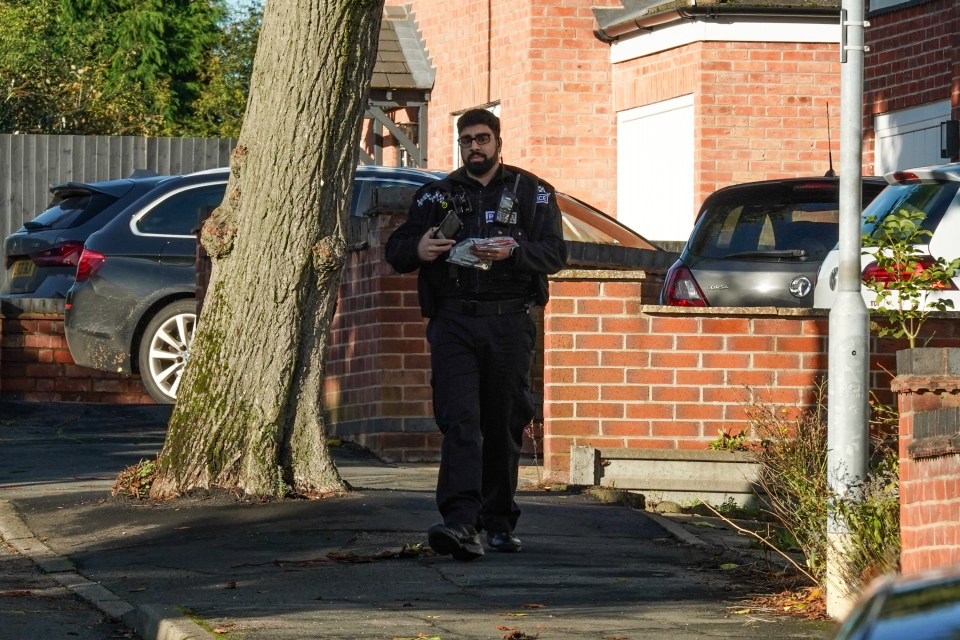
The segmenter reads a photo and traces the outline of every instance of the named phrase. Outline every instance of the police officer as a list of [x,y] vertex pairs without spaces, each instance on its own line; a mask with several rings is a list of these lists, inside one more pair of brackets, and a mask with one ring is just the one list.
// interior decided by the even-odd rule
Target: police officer
[[547,303],[547,275],[561,270],[567,257],[554,189],[531,173],[501,163],[500,119],[485,109],[472,109],[457,120],[458,141],[464,166],[418,191],[405,222],[392,233],[386,244],[386,259],[400,274],[418,270],[418,292],[422,314],[429,319],[427,334],[431,355],[434,416],[443,436],[436,499],[443,522],[430,527],[427,540],[437,553],[468,561],[484,555],[478,532],[485,530],[487,545],[496,551],[520,552],[522,543],[514,533],[520,511],[514,499],[524,428],[530,423],[534,411],[529,389],[529,373],[537,331],[528,308]]

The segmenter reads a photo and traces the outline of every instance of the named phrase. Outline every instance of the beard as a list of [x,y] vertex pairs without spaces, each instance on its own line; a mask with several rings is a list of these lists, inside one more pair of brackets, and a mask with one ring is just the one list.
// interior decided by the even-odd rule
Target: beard
[[482,176],[491,170],[497,162],[497,158],[496,154],[489,156],[477,153],[473,153],[466,159],[465,164],[468,173],[475,176]]

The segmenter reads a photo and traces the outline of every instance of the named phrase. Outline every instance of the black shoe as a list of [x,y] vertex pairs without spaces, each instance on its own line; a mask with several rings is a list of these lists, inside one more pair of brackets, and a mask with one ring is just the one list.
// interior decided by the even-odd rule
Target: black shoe
[[428,540],[431,547],[435,552],[441,555],[451,555],[456,559],[462,561],[469,561],[483,556],[484,552],[479,536],[474,527],[470,525],[456,525],[434,524],[428,531]]
[[488,546],[495,551],[506,552],[519,552],[522,548],[521,540],[516,536],[509,532],[504,532],[494,533],[488,532],[486,536]]

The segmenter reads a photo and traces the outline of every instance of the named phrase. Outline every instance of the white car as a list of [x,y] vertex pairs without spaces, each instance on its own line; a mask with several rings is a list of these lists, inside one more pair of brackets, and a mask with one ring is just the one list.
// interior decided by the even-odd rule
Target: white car
[[[872,233],[885,217],[897,212],[923,213],[924,218],[920,227],[932,233],[924,239],[924,243],[915,245],[919,265],[930,264],[939,257],[947,263],[960,257],[960,162],[945,165],[925,167],[893,172],[883,176],[889,184],[863,212],[862,234]],[[836,297],[839,250],[836,246],[824,259],[819,271],[814,291],[814,308],[831,308]],[[861,257],[861,281],[895,282],[900,274],[879,268],[872,252],[868,249]],[[931,290],[922,297],[927,308],[935,308],[935,301],[941,299],[952,300],[952,310],[960,311],[960,272],[946,288]],[[861,292],[868,309],[878,308],[877,293],[865,284],[861,284]]]

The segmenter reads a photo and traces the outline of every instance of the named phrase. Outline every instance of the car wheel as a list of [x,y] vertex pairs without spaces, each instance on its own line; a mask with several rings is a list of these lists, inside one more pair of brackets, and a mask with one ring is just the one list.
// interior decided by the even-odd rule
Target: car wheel
[[175,402],[177,391],[193,339],[196,320],[196,301],[191,298],[177,301],[162,308],[151,320],[146,328],[139,347],[139,368],[142,380],[148,392],[160,404],[171,404]]

